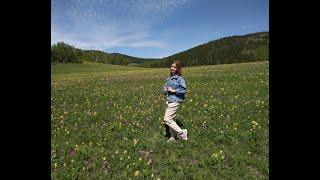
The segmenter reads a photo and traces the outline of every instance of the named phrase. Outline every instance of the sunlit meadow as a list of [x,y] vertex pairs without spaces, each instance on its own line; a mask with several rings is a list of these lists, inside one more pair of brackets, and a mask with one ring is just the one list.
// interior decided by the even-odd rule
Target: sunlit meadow
[[183,68],[183,76],[186,81],[187,89],[186,99],[177,113],[177,120],[182,123],[183,128],[188,128],[188,141],[166,142],[166,131],[162,121],[165,109],[164,97],[161,93],[162,86],[169,72],[169,68],[154,69],[100,64],[87,62],[83,64],[65,64],[51,65],[51,179],[268,179],[269,169],[269,62],[260,62],[192,67]]

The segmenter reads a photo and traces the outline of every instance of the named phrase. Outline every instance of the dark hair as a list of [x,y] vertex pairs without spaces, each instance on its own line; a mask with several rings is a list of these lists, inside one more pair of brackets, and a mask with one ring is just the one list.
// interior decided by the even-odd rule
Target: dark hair
[[[182,65],[180,61],[178,60],[176,60],[172,62],[171,65],[174,64],[176,64],[177,72],[178,75],[181,76],[182,76]],[[170,76],[172,76],[171,70],[170,72]]]

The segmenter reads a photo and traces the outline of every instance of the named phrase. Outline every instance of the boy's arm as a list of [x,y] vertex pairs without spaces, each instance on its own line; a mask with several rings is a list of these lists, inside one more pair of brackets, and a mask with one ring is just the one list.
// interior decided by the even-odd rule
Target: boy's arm
[[175,93],[185,93],[186,91],[186,84],[184,79],[182,78],[181,77],[180,82],[178,88],[175,89]]
[[164,94],[168,93],[167,87],[167,83],[168,79],[166,79],[165,83],[164,83],[162,91]]

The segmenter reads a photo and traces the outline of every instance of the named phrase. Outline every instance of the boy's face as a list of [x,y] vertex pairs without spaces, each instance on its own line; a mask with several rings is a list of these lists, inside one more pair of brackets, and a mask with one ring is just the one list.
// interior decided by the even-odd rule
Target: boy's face
[[176,64],[174,63],[173,63],[170,68],[171,72],[175,74],[177,70]]

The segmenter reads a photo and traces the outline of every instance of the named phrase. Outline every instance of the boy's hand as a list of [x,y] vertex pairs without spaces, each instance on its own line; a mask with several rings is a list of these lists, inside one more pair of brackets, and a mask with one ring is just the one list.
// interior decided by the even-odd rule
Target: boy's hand
[[166,93],[168,91],[168,87],[166,86],[164,86],[163,89]]
[[168,86],[167,91],[174,92],[176,92],[176,90],[175,90],[170,87],[169,88]]

